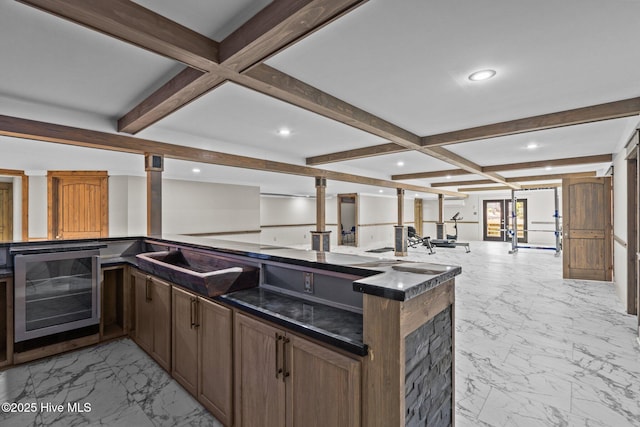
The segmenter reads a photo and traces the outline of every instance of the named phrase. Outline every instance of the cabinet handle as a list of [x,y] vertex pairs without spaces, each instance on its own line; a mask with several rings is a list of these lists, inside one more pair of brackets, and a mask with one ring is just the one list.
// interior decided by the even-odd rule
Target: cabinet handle
[[283,373],[283,369],[281,368],[280,367],[280,359],[279,355],[280,353],[280,346],[282,339],[283,341],[283,336],[282,336],[276,332],[276,352],[275,363],[276,379],[278,379],[279,374]]
[[149,276],[146,277],[145,288],[145,299],[148,301],[152,301],[152,294],[151,290],[152,278]]
[[200,325],[199,321],[200,315],[200,302],[198,298],[193,298],[192,301],[192,324],[192,328],[198,328]]
[[283,382],[286,382],[286,378],[290,376],[290,372],[287,369],[287,362],[286,364],[287,356],[286,345],[290,342],[290,338],[283,338],[282,352],[283,364],[283,377],[282,375]]
[[190,328],[193,329],[196,323],[195,318],[195,307],[196,299],[194,298],[190,298]]

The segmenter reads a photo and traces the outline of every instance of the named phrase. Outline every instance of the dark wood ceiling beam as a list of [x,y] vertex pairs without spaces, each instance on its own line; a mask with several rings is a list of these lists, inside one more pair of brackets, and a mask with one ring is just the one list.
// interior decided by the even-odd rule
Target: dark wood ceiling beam
[[452,176],[467,175],[472,173],[464,169],[451,169],[449,170],[444,170],[427,172],[423,172],[403,174],[392,175],[390,179],[394,180],[424,179],[445,177],[448,176]]
[[429,184],[434,188],[445,187],[453,187],[461,185],[473,185],[488,184],[492,184],[496,182],[494,181],[486,179],[484,180],[474,180],[458,181],[438,182]]
[[381,187],[396,188],[425,193],[432,193],[458,197],[466,197],[466,195],[458,192],[406,184],[380,179],[292,164],[213,151],[149,140],[117,134],[113,134],[90,130],[0,115],[0,135],[54,143],[139,154],[151,153],[162,155],[167,158],[255,170],[312,177],[323,177],[334,180]]
[[161,87],[117,121],[118,131],[133,134],[149,126],[193,101],[225,82],[228,77],[210,73],[206,73],[187,67],[181,72]]
[[375,146],[366,147],[358,149],[347,150],[345,151],[311,157],[306,159],[306,164],[311,166],[336,162],[345,161],[345,159],[352,160],[369,157],[373,155],[386,154],[392,154],[409,150],[395,143],[388,143]]
[[463,169],[473,174],[479,175],[498,183],[504,184],[512,188],[516,189],[520,188],[518,184],[508,182],[500,175],[494,172],[486,172],[482,170],[482,167],[471,161],[448,150],[443,147],[422,147],[419,151]]
[[[506,181],[510,183],[517,183],[533,181],[561,180],[568,178],[583,178],[596,176],[596,171],[589,171],[587,172],[583,172],[559,174],[536,175],[515,177],[506,178]],[[431,187],[437,188],[442,187],[451,187],[465,185],[474,185],[489,184],[494,181],[489,180],[470,180],[466,181],[454,181],[431,183]]]
[[[466,193],[472,192],[493,191],[501,191],[506,190],[510,191],[512,188],[505,186],[492,186],[488,187],[467,187],[459,188],[458,191]],[[532,184],[522,185],[520,189],[523,190],[530,190],[547,189],[556,187],[560,187],[563,185],[560,183],[544,183],[542,184]]]
[[151,51],[201,70],[209,70],[217,65],[218,61],[219,47],[218,43],[194,31],[145,8],[132,1],[124,0],[17,0],[20,2],[47,12]]
[[275,0],[222,41],[220,47],[220,62],[230,69],[240,73],[265,60],[294,43],[309,35],[353,9],[365,3],[368,0],[324,0],[320,1],[306,0]]
[[[549,166],[553,167],[564,166],[571,166],[587,164],[608,163],[613,160],[613,154],[597,155],[559,159],[506,164],[486,166],[481,167],[483,172],[496,172],[540,168]],[[390,179],[395,180],[422,179],[437,178],[441,177],[470,174],[471,173],[463,169],[453,169],[451,170],[446,170],[393,175]],[[364,151],[375,147],[366,147],[360,150]],[[317,156],[319,157],[330,156],[330,155]]]
[[483,170],[487,172],[509,171],[516,170],[539,168],[550,166],[552,167],[565,166],[571,166],[587,164],[604,163],[610,163],[613,159],[613,154],[601,154],[603,155],[598,155],[547,160],[497,165],[488,166],[484,166]]
[[522,133],[613,119],[627,117],[640,114],[640,97],[623,100],[563,111],[514,120],[434,135],[422,137],[421,144],[426,147],[440,146]]
[[[214,88],[225,80],[236,80],[241,76],[237,71],[245,71],[256,64],[326,25],[349,11],[366,2],[366,0],[276,0],[270,4],[249,20],[255,26],[244,25],[221,42],[220,49],[221,61],[208,70],[213,74],[202,76],[196,84],[185,84],[180,77],[186,70],[182,72],[165,85],[169,90],[160,89],[129,112],[119,119],[125,126],[119,126],[120,131],[134,134],[142,130]],[[168,102],[163,101],[163,97],[167,98]]]
[[265,64],[259,64],[233,80],[236,83],[310,111],[346,124],[356,128],[392,141],[400,145],[413,149],[419,148],[420,138],[416,135],[355,106],[333,96]]

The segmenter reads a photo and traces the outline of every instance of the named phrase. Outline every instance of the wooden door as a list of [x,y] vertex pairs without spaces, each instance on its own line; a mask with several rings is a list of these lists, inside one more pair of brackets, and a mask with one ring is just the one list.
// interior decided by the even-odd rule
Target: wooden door
[[579,279],[612,281],[612,259],[611,182],[610,177],[563,179],[563,277],[569,279]]
[[291,373],[287,380],[287,427],[355,427],[361,425],[360,415],[361,411],[361,362],[353,359],[294,335],[288,335],[289,342],[285,345],[286,369]]
[[236,313],[235,318],[234,346],[235,354],[235,427],[285,427],[285,384],[282,374],[278,372],[282,355],[277,353],[282,347],[281,342],[276,338],[284,334],[277,329],[243,315]]
[[197,397],[198,383],[198,319],[194,319],[197,314],[197,303],[198,299],[196,295],[182,290],[177,287],[172,287],[172,376],[190,393]]
[[2,182],[0,185],[0,241],[6,241],[13,240],[13,183],[6,183]]
[[171,372],[171,285],[154,277],[152,279],[153,319],[153,354],[160,365],[169,372]]
[[134,282],[133,284],[135,291],[135,340],[138,345],[150,354],[153,352],[153,306],[150,297],[149,283],[147,277],[143,274],[136,272],[132,276]]
[[414,201],[414,227],[418,236],[423,236],[423,200],[416,198]]
[[107,172],[68,172],[52,171],[48,173],[49,196],[49,238],[63,239],[96,238],[108,236],[108,203]]
[[197,396],[199,401],[225,426],[233,426],[233,383],[232,334],[233,330],[232,311],[228,308],[199,297],[198,313],[200,320],[199,332],[200,336],[199,353],[200,357],[198,362],[200,379]]

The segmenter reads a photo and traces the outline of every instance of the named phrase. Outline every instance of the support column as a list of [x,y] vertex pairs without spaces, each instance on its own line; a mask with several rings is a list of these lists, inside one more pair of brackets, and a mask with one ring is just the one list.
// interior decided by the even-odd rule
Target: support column
[[438,220],[436,224],[436,239],[440,240],[446,238],[444,230],[444,194],[438,194]]
[[326,231],[326,178],[322,177],[315,177],[316,193],[316,230],[311,232],[312,238],[312,250],[323,252],[327,252],[330,251],[330,231]]
[[403,226],[404,208],[404,196],[405,190],[400,188],[397,189],[398,207],[398,225],[394,226],[394,242],[395,256],[407,256],[407,227]]
[[152,236],[162,236],[162,176],[164,160],[162,155],[145,153],[145,170],[147,173],[147,235]]

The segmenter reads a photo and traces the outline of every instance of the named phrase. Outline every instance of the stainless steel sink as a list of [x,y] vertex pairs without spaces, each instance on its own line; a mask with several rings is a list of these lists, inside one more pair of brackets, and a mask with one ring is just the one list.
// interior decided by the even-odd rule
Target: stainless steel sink
[[257,286],[259,278],[259,269],[252,266],[243,265],[239,262],[211,254],[185,250],[172,250],[159,252],[144,253],[136,255],[140,269],[173,283],[181,285],[205,296],[213,297],[238,290]]

